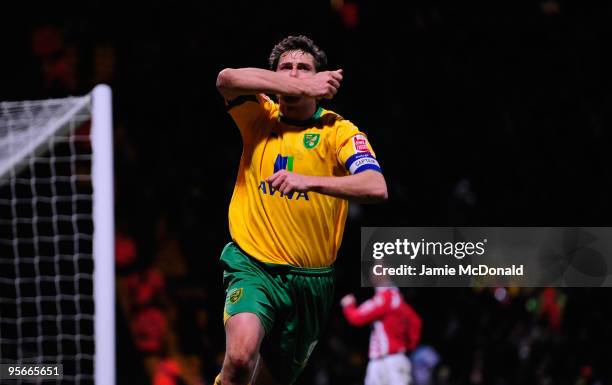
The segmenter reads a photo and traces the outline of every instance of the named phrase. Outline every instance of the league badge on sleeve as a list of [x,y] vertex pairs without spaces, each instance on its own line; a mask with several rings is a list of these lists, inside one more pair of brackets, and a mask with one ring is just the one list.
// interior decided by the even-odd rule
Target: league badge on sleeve
[[353,145],[356,152],[369,152],[369,150],[367,144],[367,140],[364,135],[358,134],[353,137]]

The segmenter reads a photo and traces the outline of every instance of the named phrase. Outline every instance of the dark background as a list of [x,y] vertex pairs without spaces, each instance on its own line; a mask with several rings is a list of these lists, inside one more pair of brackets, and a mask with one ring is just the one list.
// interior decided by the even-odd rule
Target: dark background
[[[224,341],[221,319],[223,296],[218,255],[229,238],[227,212],[241,151],[240,137],[215,89],[216,74],[225,67],[265,67],[272,45],[289,34],[306,34],[327,52],[331,69],[344,68],[345,77],[338,96],[324,105],[356,123],[369,137],[388,181],[389,201],[379,206],[351,205],[345,236],[337,263],[337,297],[352,291],[364,300],[372,291],[359,288],[359,226],[473,225],[478,226],[609,226],[611,213],[610,89],[611,5],[552,1],[490,2],[415,1],[407,4],[384,2],[171,2],[153,1],[139,6],[118,1],[68,2],[32,6],[3,6],[0,100],[38,99],[88,93],[96,83],[107,83],[114,89],[116,214],[118,236],[136,249],[128,262],[118,261],[119,323],[119,383],[148,383],[159,357],[175,356],[209,382],[217,371]],[[553,292],[554,311],[546,310],[544,290],[516,290],[500,300],[489,290],[451,289],[407,289],[403,292],[425,321],[423,343],[433,346],[442,358],[433,376],[439,384],[609,384],[610,292],[606,289],[566,289]],[[339,306],[300,383],[361,383],[365,369],[368,331],[351,329],[341,317]],[[144,352],[138,346],[133,318],[147,305],[161,308],[168,321],[162,349]],[[162,276],[163,285],[144,304],[130,299],[128,278],[152,269]],[[186,373],[187,383],[198,376]]]

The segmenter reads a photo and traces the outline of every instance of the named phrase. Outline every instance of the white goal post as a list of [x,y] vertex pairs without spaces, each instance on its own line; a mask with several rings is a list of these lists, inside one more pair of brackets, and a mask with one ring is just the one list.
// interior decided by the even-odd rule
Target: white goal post
[[0,364],[62,364],[64,373],[61,383],[112,385],[116,383],[115,320],[114,224],[113,155],[111,88],[106,85],[97,85],[90,94],[80,97],[32,101],[0,102]]
[[94,219],[94,296],[95,306],[97,310],[95,314],[95,334],[96,354],[94,368],[96,385],[115,385],[115,379],[115,276],[114,265],[115,251],[114,228],[114,193],[113,172],[112,99],[110,86],[99,85],[93,91],[92,145],[93,149],[92,170],[92,180],[94,195],[93,215]]

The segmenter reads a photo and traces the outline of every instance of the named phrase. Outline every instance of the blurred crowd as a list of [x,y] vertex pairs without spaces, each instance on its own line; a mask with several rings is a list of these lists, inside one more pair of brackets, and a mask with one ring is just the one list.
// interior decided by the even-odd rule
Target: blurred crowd
[[[380,206],[351,205],[344,242],[337,264],[337,298],[359,287],[359,226],[490,225],[606,225],[610,216],[610,115],[612,99],[608,57],[610,5],[584,5],[556,0],[498,4],[416,1],[399,10],[396,5],[377,2],[332,0],[304,5],[270,2],[187,2],[179,6],[153,2],[135,12],[118,1],[45,5],[25,21],[14,20],[0,27],[7,40],[3,46],[11,59],[2,61],[0,99],[7,100],[47,98],[87,93],[97,83],[108,83],[114,90],[114,113],[118,330],[118,378],[120,384],[210,384],[223,359],[224,339],[221,317],[224,299],[218,255],[228,240],[227,211],[241,150],[240,137],[214,88],[216,75],[223,67],[264,66],[271,47],[286,34],[307,33],[327,51],[332,66],[344,68],[346,77],[337,98],[326,105],[356,123],[371,138],[389,185],[389,202]],[[609,291],[604,289],[402,289],[424,321],[423,345],[412,353],[415,384],[608,384],[612,380],[608,348],[611,341]],[[361,384],[367,362],[367,330],[349,328],[337,308],[300,384]],[[362,299],[371,295],[370,289],[359,289]]]

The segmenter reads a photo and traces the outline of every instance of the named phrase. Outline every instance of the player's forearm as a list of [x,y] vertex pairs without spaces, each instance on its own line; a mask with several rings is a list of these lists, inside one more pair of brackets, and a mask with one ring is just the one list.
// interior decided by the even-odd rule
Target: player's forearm
[[219,73],[217,80],[217,87],[220,93],[227,99],[232,99],[238,96],[262,93],[289,95],[294,95],[299,96],[305,93],[303,82],[295,78],[281,75],[275,72],[263,69],[255,68],[242,68],[236,69],[226,68]]
[[339,177],[315,176],[310,177],[311,190],[319,193],[362,203],[378,203],[386,200],[388,196],[386,183],[383,175],[378,171],[368,170],[363,172],[353,175]]

